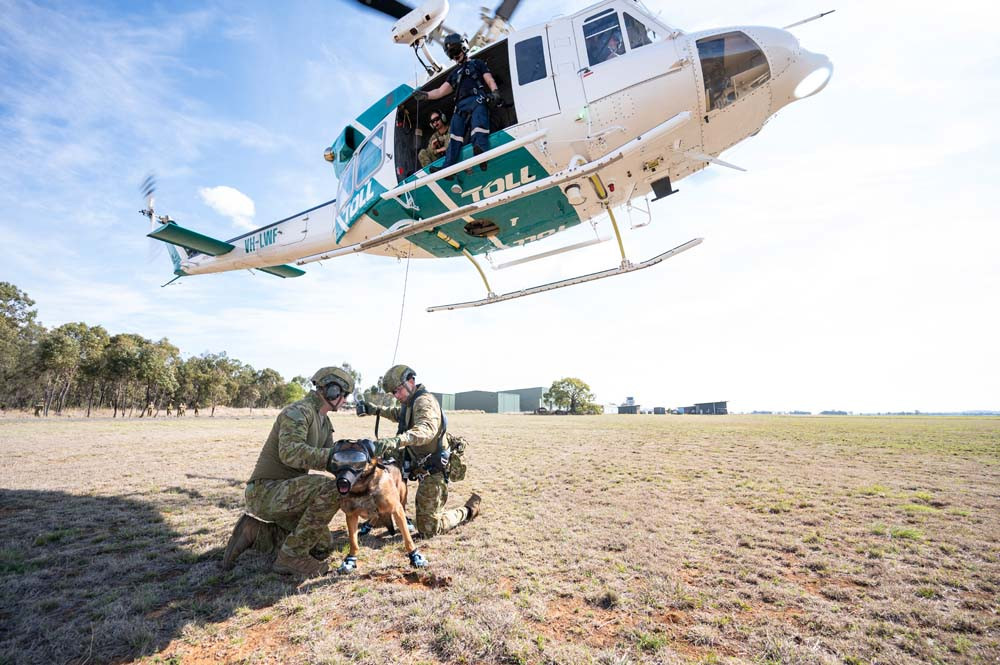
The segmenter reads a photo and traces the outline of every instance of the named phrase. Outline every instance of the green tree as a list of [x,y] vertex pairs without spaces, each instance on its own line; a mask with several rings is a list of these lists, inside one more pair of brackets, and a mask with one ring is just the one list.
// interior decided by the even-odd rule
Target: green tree
[[37,347],[46,330],[35,321],[34,301],[14,285],[7,282],[0,282],[0,405],[27,406],[38,391]]
[[53,401],[58,398],[57,412],[61,412],[63,402],[79,366],[81,354],[78,336],[74,334],[71,327],[78,324],[67,324],[47,332],[43,337],[38,348],[38,361],[37,366],[41,373],[40,377],[43,383],[44,405],[44,413],[47,417]]
[[597,405],[593,404],[594,396],[588,384],[577,378],[567,377],[553,382],[550,388],[543,396],[543,400],[554,405],[558,408],[565,409],[574,414],[596,412],[592,409]]
[[[181,362],[179,349],[164,338],[154,344],[147,342],[140,348],[138,359],[137,380],[145,389],[145,397],[143,405],[152,404],[158,409],[158,405],[165,400],[170,400],[172,395],[176,393],[179,385],[177,369]],[[144,407],[140,412],[145,413]]]
[[260,392],[262,406],[284,406],[284,394],[283,387],[285,382],[282,377],[276,370],[270,368],[266,368],[257,372],[256,383]]
[[123,417],[129,407],[134,405],[136,387],[140,374],[140,359],[144,346],[149,344],[148,340],[136,334],[119,334],[111,337],[104,355],[103,378],[110,384],[114,418],[120,413]]
[[282,385],[282,406],[300,400],[307,394],[305,389],[302,384],[294,380]]

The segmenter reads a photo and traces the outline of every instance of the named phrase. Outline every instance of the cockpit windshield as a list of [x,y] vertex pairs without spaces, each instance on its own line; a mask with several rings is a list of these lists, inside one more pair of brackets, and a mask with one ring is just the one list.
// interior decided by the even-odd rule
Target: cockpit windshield
[[767,60],[760,48],[743,32],[730,32],[720,35],[716,35],[698,40],[697,45],[702,68],[708,111],[724,108],[769,80],[770,72]]

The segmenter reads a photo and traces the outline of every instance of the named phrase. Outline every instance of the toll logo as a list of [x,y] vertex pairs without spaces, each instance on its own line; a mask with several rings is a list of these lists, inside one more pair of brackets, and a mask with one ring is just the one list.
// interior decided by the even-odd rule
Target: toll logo
[[523,166],[516,178],[514,173],[509,173],[502,177],[492,181],[482,186],[473,188],[462,192],[461,197],[471,197],[473,203],[479,202],[480,200],[497,195],[536,180],[535,176],[531,174],[528,166]]

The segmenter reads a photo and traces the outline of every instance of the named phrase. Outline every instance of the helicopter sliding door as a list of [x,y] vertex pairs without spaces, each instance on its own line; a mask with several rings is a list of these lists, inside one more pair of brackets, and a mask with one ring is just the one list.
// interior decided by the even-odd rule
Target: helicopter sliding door
[[536,28],[516,33],[517,40],[512,42],[510,53],[510,63],[511,81],[517,115],[522,120],[538,119],[559,113],[559,102],[554,83],[552,63],[548,47],[546,29],[544,25]]

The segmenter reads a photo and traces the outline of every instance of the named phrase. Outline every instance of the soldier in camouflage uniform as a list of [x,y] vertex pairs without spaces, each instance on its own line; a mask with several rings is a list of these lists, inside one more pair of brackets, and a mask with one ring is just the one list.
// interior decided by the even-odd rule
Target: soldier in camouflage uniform
[[[263,552],[281,546],[273,567],[275,571],[309,577],[325,574],[329,568],[326,563],[309,555],[312,550],[332,550],[332,541],[328,526],[339,507],[339,496],[334,478],[326,475],[308,474],[308,470],[328,470],[334,442],[332,425],[326,414],[339,408],[354,389],[354,381],[349,373],[339,367],[325,367],[311,377],[315,388],[304,398],[284,408],[278,416],[263,448],[245,491],[247,513],[242,516],[231,537],[223,559],[223,568],[230,569],[236,557],[251,546]],[[286,533],[283,544],[279,542]]]
[[445,511],[448,493],[440,452],[449,450],[441,409],[436,399],[423,385],[415,383],[415,372],[406,365],[396,365],[388,370],[382,380],[382,388],[395,397],[402,406],[388,408],[365,402],[362,415],[378,414],[398,423],[397,435],[376,440],[376,456],[394,459],[408,466],[419,479],[415,500],[417,529],[426,538],[448,531],[464,521],[473,519],[478,515],[481,498],[473,493],[464,506]]

